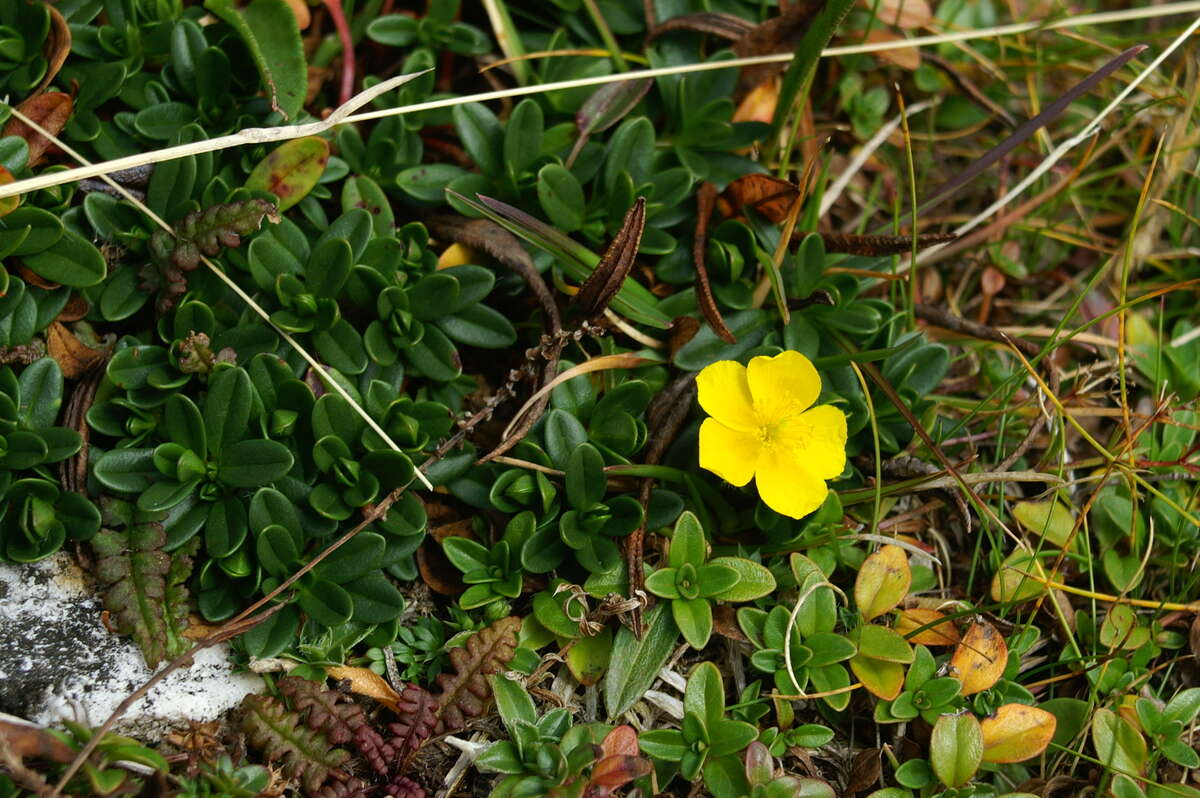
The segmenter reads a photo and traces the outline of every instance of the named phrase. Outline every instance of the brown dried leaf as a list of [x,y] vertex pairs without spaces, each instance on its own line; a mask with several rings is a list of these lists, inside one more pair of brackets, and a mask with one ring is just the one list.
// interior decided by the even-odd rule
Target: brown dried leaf
[[716,35],[731,40],[740,40],[754,30],[754,25],[739,16],[722,12],[697,12],[673,17],[655,26],[648,39],[647,44],[664,33],[679,30],[685,30]]
[[863,8],[876,13],[878,19],[886,24],[908,30],[923,27],[929,24],[932,18],[932,12],[927,0],[858,0],[858,5]]
[[[826,4],[812,0],[801,0],[791,4],[783,13],[754,27],[733,44],[733,49],[739,58],[795,51],[812,21]],[[743,87],[757,86],[770,76],[782,70],[783,64],[766,64],[744,68],[740,81]]]
[[461,580],[461,574],[450,563],[443,552],[440,545],[428,539],[417,549],[416,556],[420,577],[430,589],[439,594],[447,596],[457,596],[466,589]]
[[574,300],[586,317],[591,318],[602,314],[619,290],[630,270],[636,257],[644,229],[645,217],[645,197],[638,197],[625,216],[621,227],[594,270],[580,288]]
[[[73,108],[73,101],[69,94],[61,92],[50,92],[32,96],[21,103],[16,109],[51,134],[57,136],[62,130],[69,118]],[[31,168],[40,164],[45,154],[55,146],[50,140],[39,134],[35,133],[32,127],[14,117],[3,127],[2,136],[19,136],[27,140],[29,153],[27,165]]]
[[56,321],[67,323],[68,322],[78,321],[84,318],[90,310],[90,304],[81,294],[72,294],[65,306],[56,318]]
[[682,316],[672,320],[668,344],[672,359],[679,350],[699,332],[700,322],[695,318],[688,316]]
[[44,759],[60,763],[68,763],[73,760],[76,752],[73,748],[34,724],[16,720],[0,720],[0,750],[19,759],[31,758]]
[[897,612],[894,629],[911,643],[929,646],[949,646],[956,645],[962,640],[958,630],[944,614],[938,610],[918,607],[906,608]]
[[[911,71],[915,70],[921,65],[921,54],[918,47],[905,47],[896,49],[882,50],[876,53],[877,57],[890,62],[904,69]],[[867,34],[864,41],[871,43],[901,41],[905,39],[903,35],[879,28],[873,28]],[[862,34],[853,37],[853,40],[858,41]]]
[[[827,253],[843,253],[875,257],[880,257],[908,252],[912,249],[913,239],[911,235],[860,235],[820,233]],[[922,249],[926,247],[955,240],[956,235],[948,233],[922,233],[917,236],[917,248]]]
[[707,229],[718,192],[716,186],[709,182],[704,182],[697,193],[697,218],[693,248],[693,256],[696,273],[696,294],[700,311],[711,328],[727,343],[735,345],[736,339],[726,324],[717,305],[712,290],[706,267],[707,241]]
[[778,100],[781,82],[777,76],[766,80],[749,91],[739,104],[732,117],[732,122],[744,122],[751,121],[769,124],[773,118]]
[[47,62],[47,68],[42,80],[34,91],[33,95],[41,94],[57,75],[71,50],[72,38],[69,26],[62,14],[51,4],[47,3],[46,7],[49,12],[51,22],[50,29],[43,47],[43,53]]
[[753,209],[773,223],[779,223],[785,219],[799,196],[799,190],[790,182],[763,173],[751,173],[736,179],[729,184],[721,195],[730,207],[729,216],[735,215],[747,208]]
[[46,335],[47,351],[59,365],[64,377],[68,379],[76,379],[87,373],[105,360],[108,354],[108,349],[93,349],[84,344],[76,335],[60,322],[55,321],[48,327]]

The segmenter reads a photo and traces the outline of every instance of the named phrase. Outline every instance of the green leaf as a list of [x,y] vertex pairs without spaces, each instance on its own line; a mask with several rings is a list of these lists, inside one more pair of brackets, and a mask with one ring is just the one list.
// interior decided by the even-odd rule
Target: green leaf
[[282,113],[286,120],[294,121],[302,108],[307,89],[307,68],[300,34],[295,15],[284,0],[254,0],[243,6],[236,5],[235,0],[206,0],[205,7],[236,30],[245,43],[260,73],[273,107]]
[[641,750],[654,759],[672,762],[678,762],[689,749],[682,735],[679,731],[671,729],[661,729],[644,732],[638,736],[638,743]]
[[585,510],[602,501],[606,491],[606,480],[603,470],[603,458],[594,446],[585,443],[577,446],[570,456],[566,470],[566,495],[571,506],[578,510]]
[[362,338],[354,327],[344,319],[340,319],[329,329],[317,333],[313,339],[318,351],[328,364],[345,374],[356,375],[366,370],[369,362]]
[[307,136],[285,142],[270,153],[253,168],[244,185],[248,190],[269,192],[279,198],[278,210],[283,211],[293,206],[310,193],[318,183],[325,170],[330,154],[330,144],[320,136]]
[[258,561],[267,572],[273,576],[284,577],[290,575],[292,567],[298,563],[300,554],[295,540],[287,528],[276,524],[268,526],[258,534],[256,542],[256,552]]
[[210,454],[218,458],[226,448],[240,441],[246,437],[255,401],[254,388],[246,371],[240,368],[218,370],[211,378],[209,392],[205,401],[204,418]]
[[792,109],[803,105],[807,100],[814,75],[822,52],[853,5],[854,0],[828,0],[821,10],[807,27],[805,34],[796,49],[795,57],[784,74],[776,104],[770,130],[764,140],[770,142],[776,141]]
[[348,591],[340,585],[331,582],[315,581],[303,586],[299,593],[298,603],[313,621],[324,626],[333,627],[339,626],[350,620],[354,611],[353,601]]
[[1169,701],[1163,711],[1163,717],[1165,721],[1177,721],[1186,726],[1192,722],[1200,711],[1200,688],[1193,687],[1182,690]]
[[934,727],[930,741],[930,760],[934,773],[942,783],[949,787],[959,787],[970,781],[978,769],[983,757],[983,733],[978,720],[968,711],[960,715],[944,715],[940,717]]
[[348,542],[332,553],[313,570],[318,579],[339,584],[345,584],[362,578],[377,571],[386,549],[386,541],[379,533],[363,531],[358,534]]
[[725,342],[707,325],[702,326],[698,333],[675,353],[674,360],[676,366],[687,371],[698,371],[718,360],[734,360],[749,352],[760,343],[773,322],[771,316],[762,310],[750,309],[729,314],[724,320],[738,342],[732,345]]
[[1091,724],[1092,738],[1097,757],[1102,765],[1119,772],[1132,773],[1141,773],[1147,761],[1147,748],[1146,741],[1138,731],[1118,714],[1106,708],[1099,708],[1094,711]]
[[277,441],[267,440],[242,440],[226,448],[217,471],[218,478],[224,483],[233,487],[246,488],[260,487],[280,479],[291,470],[294,460],[287,446]]
[[725,704],[723,681],[719,670],[713,662],[703,662],[696,665],[689,674],[685,690],[684,701],[684,713],[690,713],[700,720],[711,735],[724,716]]
[[712,608],[708,599],[701,598],[689,599],[678,598],[671,601],[672,614],[677,625],[685,640],[695,649],[699,651],[706,646],[711,635],[713,624]]
[[404,596],[400,591],[384,573],[378,570],[373,570],[363,576],[341,585],[350,594],[353,604],[353,619],[356,623],[367,624],[387,624],[397,619],[404,610],[405,606]]
[[543,112],[537,101],[527,97],[517,104],[510,115],[505,126],[503,156],[510,178],[515,179],[538,159],[541,153],[544,130]]
[[631,707],[651,686],[673,651],[679,632],[671,615],[664,604],[660,604],[644,616],[645,633],[640,642],[626,626],[618,629],[612,651],[612,663],[606,675],[603,688],[605,707],[610,718],[618,717]]
[[466,573],[477,570],[486,570],[490,564],[490,559],[488,551],[482,544],[467,538],[455,536],[446,538],[442,543],[443,550],[450,562],[461,572]]
[[670,566],[677,569],[689,562],[694,568],[702,565],[707,558],[708,546],[703,528],[695,514],[689,511],[684,511],[680,516],[676,523],[671,540],[669,555]]
[[531,696],[525,687],[499,674],[492,674],[488,678],[492,688],[497,710],[505,726],[511,733],[518,720],[532,724],[537,722],[537,712]]
[[454,106],[452,116],[457,132],[465,148],[481,172],[490,176],[499,176],[503,174],[501,149],[503,138],[501,126],[495,115],[485,106],[479,103],[469,103]]
[[904,664],[912,663],[915,656],[911,645],[897,632],[889,628],[872,624],[866,624],[859,627],[852,633],[851,638],[857,642],[860,655],[873,659]]
[[538,173],[537,184],[537,192],[540,204],[552,224],[565,232],[575,231],[582,226],[586,209],[583,190],[577,178],[569,171],[558,163],[544,165]]
[[43,357],[35,361],[24,369],[18,379],[20,402],[18,409],[18,420],[26,427],[33,430],[42,430],[53,427],[60,408],[64,384],[62,372],[56,360],[50,357]]
[[739,579],[734,585],[713,595],[715,599],[731,602],[742,602],[751,601],[771,594],[776,588],[775,578],[766,567],[749,559],[736,557],[718,557],[710,560],[710,565],[721,565],[732,569],[738,573]]
[[460,343],[481,348],[498,349],[512,345],[517,339],[517,333],[511,322],[501,313],[483,304],[476,304],[451,315],[440,318],[439,325],[449,338]]
[[88,240],[71,231],[65,231],[54,245],[37,253],[23,256],[23,262],[32,271],[44,279],[75,288],[84,288],[99,284],[107,274],[107,266],[99,250]]

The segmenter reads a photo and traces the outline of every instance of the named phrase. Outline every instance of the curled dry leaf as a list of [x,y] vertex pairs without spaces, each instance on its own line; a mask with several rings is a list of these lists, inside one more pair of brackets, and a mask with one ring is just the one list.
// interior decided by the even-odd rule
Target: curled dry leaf
[[697,192],[698,211],[693,248],[693,259],[696,272],[696,295],[700,310],[710,327],[727,343],[732,344],[736,343],[736,339],[723,319],[713,294],[706,266],[708,225],[717,196],[717,190],[714,184],[705,181]]
[[58,364],[64,377],[68,379],[77,379],[105,361],[108,355],[108,349],[94,349],[87,346],[62,323],[55,321],[48,327],[46,335],[47,351]]
[[33,95],[41,94],[50,84],[57,75],[70,52],[72,43],[72,38],[69,26],[62,14],[52,4],[46,3],[50,18],[50,29],[43,47],[43,53],[47,62],[46,71],[40,83],[34,91]]
[[[50,92],[29,97],[15,109],[52,135],[57,136],[65,126],[73,109],[73,101],[70,95],[62,92]],[[33,128],[15,116],[3,127],[2,136],[19,136],[27,141],[29,149],[27,165],[31,168],[40,164],[47,152],[54,146],[50,140],[35,132]]]
[[366,668],[339,665],[337,666],[328,666],[326,670],[329,676],[336,680],[348,680],[351,692],[372,698],[396,711],[400,696],[383,677]]
[[591,318],[602,313],[617,293],[629,272],[639,249],[645,222],[645,197],[638,197],[633,206],[627,211],[620,229],[591,275],[580,288],[574,300],[586,317]]
[[738,178],[731,182],[720,196],[725,205],[721,209],[725,216],[735,216],[748,207],[761,214],[774,224],[785,220],[799,196],[799,190],[790,182],[763,173],[752,173]]
[[894,629],[911,643],[929,646],[951,646],[959,644],[962,635],[945,614],[937,610],[918,607],[897,610]]
[[1008,649],[1002,635],[987,621],[980,620],[973,623],[956,649],[950,661],[950,675],[962,682],[962,695],[971,695],[991,688],[1001,677],[1007,665]]
[[1049,744],[1056,729],[1056,717],[1051,713],[1036,707],[1013,703],[1000,706],[993,716],[986,718],[981,722],[984,748],[982,760],[994,763],[1008,763],[1024,761],[1042,753]]
[[912,576],[905,551],[897,545],[885,545],[866,559],[860,569],[855,583],[854,594],[856,603],[865,620],[869,621],[886,613],[898,605],[907,593],[912,581]]

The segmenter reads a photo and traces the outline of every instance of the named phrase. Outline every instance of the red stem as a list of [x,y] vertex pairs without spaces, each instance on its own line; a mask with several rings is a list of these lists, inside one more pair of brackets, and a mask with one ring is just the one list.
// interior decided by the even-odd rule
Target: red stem
[[350,29],[342,7],[341,0],[322,0],[329,11],[339,36],[343,49],[342,77],[339,98],[339,105],[347,102],[352,97],[356,66]]

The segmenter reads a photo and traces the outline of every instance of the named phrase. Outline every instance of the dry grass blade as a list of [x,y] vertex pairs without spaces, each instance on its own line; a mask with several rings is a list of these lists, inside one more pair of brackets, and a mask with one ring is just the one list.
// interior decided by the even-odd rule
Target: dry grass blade
[[1146,45],[1137,45],[1126,50],[1074,86],[1042,111],[1021,125],[1008,137],[929,195],[919,208],[920,213],[926,213],[946,199],[956,190],[967,184],[1065,111],[1067,107],[1146,49]]
[[591,359],[568,369],[543,386],[519,409],[502,434],[502,438],[508,439],[521,419],[540,399],[562,383],[581,375],[602,370],[635,368],[646,365],[661,363],[660,359],[627,354],[606,355]]
[[601,315],[621,287],[632,266],[640,245],[645,223],[645,197],[638,197],[634,204],[626,213],[621,228],[605,252],[596,268],[580,288],[573,300],[588,319]]

